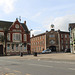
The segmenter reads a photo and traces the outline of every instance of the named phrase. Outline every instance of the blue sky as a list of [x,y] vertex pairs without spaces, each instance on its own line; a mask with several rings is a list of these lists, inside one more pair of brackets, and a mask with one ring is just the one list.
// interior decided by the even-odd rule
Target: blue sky
[[68,31],[68,27],[69,23],[75,23],[75,0],[0,0],[0,20],[9,21],[15,21],[16,18],[20,18],[18,17],[21,16],[21,22],[24,22],[25,20],[27,21],[27,25],[30,31],[30,29],[33,29],[32,34],[36,34],[34,35],[41,33],[46,32],[44,31],[52,29],[50,27],[51,24],[53,24],[55,25],[55,30],[59,30],[58,29],[65,31]]

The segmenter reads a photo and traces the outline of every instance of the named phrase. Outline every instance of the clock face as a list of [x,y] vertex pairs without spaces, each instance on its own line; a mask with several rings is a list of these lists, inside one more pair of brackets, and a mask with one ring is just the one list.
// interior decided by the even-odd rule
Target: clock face
[[17,24],[16,23],[15,28],[19,28],[19,25]]

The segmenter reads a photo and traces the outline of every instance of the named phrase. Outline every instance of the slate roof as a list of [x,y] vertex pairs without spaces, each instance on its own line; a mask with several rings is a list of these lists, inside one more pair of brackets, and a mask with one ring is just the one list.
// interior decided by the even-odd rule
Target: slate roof
[[0,22],[0,27],[1,29],[6,28],[8,29],[12,24],[13,22],[1,21]]
[[23,23],[21,23],[22,26],[26,32],[29,32],[27,25],[26,25]]
[[[0,21],[0,29],[5,29],[3,28],[9,29],[9,28],[13,23],[14,22],[4,21]],[[22,26],[26,32],[30,32],[29,31],[27,27],[24,23],[21,23]]]

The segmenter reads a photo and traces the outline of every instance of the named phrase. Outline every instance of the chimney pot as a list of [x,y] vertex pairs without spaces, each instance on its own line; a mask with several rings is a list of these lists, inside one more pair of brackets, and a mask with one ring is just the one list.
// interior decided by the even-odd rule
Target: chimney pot
[[58,32],[60,32],[60,29],[58,29]]
[[26,21],[24,21],[25,26],[26,25]]
[[48,32],[48,30],[45,31]]
[[34,37],[34,34],[32,34],[32,37]]
[[16,21],[18,21],[18,18],[16,18]]

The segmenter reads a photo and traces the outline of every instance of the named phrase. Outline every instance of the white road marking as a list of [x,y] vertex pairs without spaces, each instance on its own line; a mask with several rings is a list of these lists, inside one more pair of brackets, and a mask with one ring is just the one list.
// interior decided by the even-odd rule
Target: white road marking
[[21,62],[16,62],[10,61],[0,60],[1,61],[9,62],[14,63],[19,63]]
[[53,66],[44,65],[34,64],[29,64],[27,65],[39,66],[44,67],[48,67],[52,68]]
[[75,62],[63,61],[43,61],[45,62],[49,62],[58,63],[69,64],[75,64]]
[[75,68],[67,68],[70,70],[74,70],[75,72]]
[[37,60],[40,61],[40,59]]

